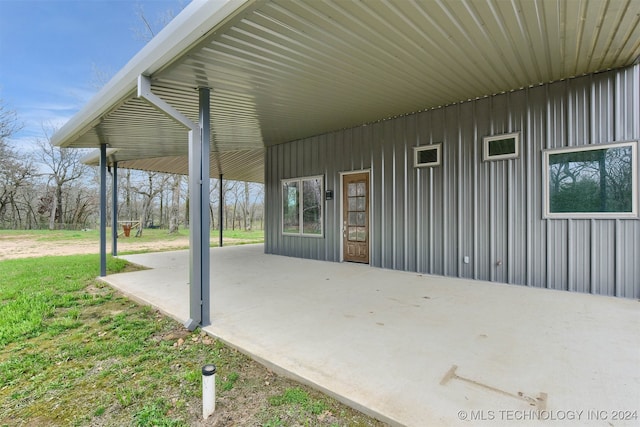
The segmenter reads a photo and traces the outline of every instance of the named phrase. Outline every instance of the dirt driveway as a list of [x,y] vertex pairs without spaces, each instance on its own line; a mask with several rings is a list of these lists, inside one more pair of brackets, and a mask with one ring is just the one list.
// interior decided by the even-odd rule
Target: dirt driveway
[[[66,240],[58,240],[48,241],[41,236],[30,234],[20,234],[16,235],[0,235],[0,260],[58,255],[93,254],[99,253],[99,243],[92,241],[72,239]],[[135,238],[123,239],[118,239],[118,251],[155,251],[175,249],[183,249],[189,247],[189,240],[188,236],[182,236],[169,241],[163,241],[141,242]],[[110,241],[107,245],[107,251],[111,251]]]
[[[16,234],[4,235],[0,234],[0,261],[9,259],[65,255],[88,254],[99,254],[99,243],[91,239],[59,239],[51,240],[43,239],[41,235],[33,234]],[[141,241],[133,237],[118,239],[118,252],[144,251],[160,251],[186,249],[189,247],[189,237],[185,235],[165,240]],[[224,237],[224,244],[236,244],[244,240]],[[110,239],[108,237],[107,250],[109,254],[111,250]]]

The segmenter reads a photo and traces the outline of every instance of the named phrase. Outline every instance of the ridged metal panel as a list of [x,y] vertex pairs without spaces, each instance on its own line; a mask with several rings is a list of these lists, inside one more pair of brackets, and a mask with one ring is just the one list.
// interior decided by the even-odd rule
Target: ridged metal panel
[[492,231],[494,227],[493,210],[495,210],[493,202],[488,196],[491,192],[493,162],[482,162],[482,137],[491,134],[490,124],[492,103],[492,98],[486,98],[477,101],[475,110],[476,118],[474,122],[476,139],[471,142],[477,147],[476,161],[478,172],[478,178],[475,190],[478,197],[478,221],[475,226],[475,233],[478,243],[478,251],[475,255],[478,269],[477,279],[486,280],[493,280],[494,272],[494,252]]
[[387,268],[394,269],[396,265],[396,249],[401,243],[401,236],[396,234],[398,212],[402,211],[402,205],[397,206],[398,201],[396,195],[398,190],[396,187],[397,178],[396,155],[396,145],[398,142],[399,136],[395,134],[395,127],[393,121],[385,121],[381,123],[382,130],[381,141],[384,158],[384,168],[385,172],[382,176],[383,186],[383,210],[385,214],[382,224],[381,232],[384,237],[382,254],[383,258],[383,265]]
[[614,220],[603,221],[591,220],[591,235],[592,239],[590,244],[591,252],[590,264],[591,286],[591,292],[598,294],[609,295],[615,295],[614,286],[611,285],[616,283],[616,253],[615,249],[616,235],[616,225]]
[[457,150],[456,143],[458,136],[458,130],[460,125],[458,121],[458,104],[445,109],[443,140],[446,142],[449,149],[444,152],[442,168],[445,178],[442,184],[442,197],[443,234],[442,238],[443,268],[443,275],[457,276],[457,259],[458,217],[460,213],[457,202],[457,190],[459,187],[459,166],[457,163]]
[[[334,201],[326,203],[326,238],[322,240],[297,239],[297,245],[278,246],[279,237],[272,241],[269,233],[266,244],[269,252],[331,260],[340,260],[339,223],[340,173],[371,168],[372,247],[371,264],[380,267],[580,292],[635,298],[640,297],[640,221],[633,219],[542,219],[542,153],[545,149],[639,139],[640,94],[638,90],[639,66],[530,88],[433,110],[268,148],[268,152],[278,153],[287,170],[276,179],[289,178],[294,171],[301,176],[317,174],[320,165],[328,183],[334,185]],[[482,162],[482,136],[520,131],[521,153],[519,159]],[[442,165],[437,168],[413,168],[413,146],[442,143]],[[319,165],[307,162],[294,165],[300,151],[315,150],[315,145],[326,151],[326,156],[318,155]],[[268,227],[279,228],[279,210],[269,210]],[[322,246],[315,254],[303,248],[306,244]],[[269,203],[279,205],[280,201],[269,199]],[[469,264],[464,263],[464,256],[469,256]]]
[[[457,203],[459,207],[459,213],[457,220],[458,235],[456,252],[454,257],[456,270],[459,277],[474,278],[474,267],[475,263],[474,246],[475,217],[474,206],[474,182],[476,160],[474,150],[465,151],[463,147],[475,147],[475,138],[473,131],[474,112],[472,103],[465,103],[457,106],[457,116],[456,120],[459,125],[456,148],[456,162],[459,168],[457,189]],[[465,257],[469,257],[469,263],[464,263]]]
[[[410,167],[406,168],[402,168],[406,185],[405,210],[405,217],[403,227],[403,232],[405,235],[405,243],[404,247],[405,255],[403,270],[413,271],[417,271],[417,246],[422,243],[418,238],[415,227],[411,227],[411,224],[416,224],[420,215],[417,209],[418,202],[417,197],[411,197],[417,193],[416,189],[417,183],[415,168]],[[417,145],[417,115],[412,115],[407,117],[404,129],[405,133],[403,138],[405,163],[409,165],[413,164],[413,146]]]
[[[524,283],[529,286],[546,287],[546,277],[547,263],[545,254],[546,230],[547,222],[537,220],[541,217],[543,210],[542,199],[543,185],[537,174],[533,174],[527,178],[527,184],[524,190],[526,194],[525,203],[526,203],[525,214],[526,231],[524,236],[526,240],[527,279]],[[546,129],[549,125],[548,115],[548,86],[539,86],[526,91],[526,121],[521,135],[523,139],[523,154],[525,158],[525,171],[535,171],[542,170],[542,157],[540,153],[540,148],[546,148]]]
[[[269,145],[318,135],[470,99],[603,70],[630,65],[640,54],[639,1],[619,0],[596,2],[555,0],[523,1],[421,0],[409,1],[274,0],[228,3],[218,11],[205,2],[193,2],[106,86],[106,91],[55,136],[57,145],[79,147],[96,147],[105,141],[120,150],[113,155],[116,161],[163,156],[185,156],[184,131],[135,97],[135,82],[140,73],[150,76],[153,92],[195,121],[198,116],[197,87],[211,87],[212,151],[249,153]],[[252,170],[253,163],[222,164],[223,174],[261,176],[262,170]],[[451,265],[451,257],[460,255],[448,248],[440,265],[444,272],[461,268],[457,262]],[[460,195],[455,201],[442,194],[447,205],[464,202]],[[631,120],[623,119],[618,128],[637,126]],[[396,179],[410,177],[396,168]],[[495,170],[496,178],[508,172]],[[399,250],[409,250],[404,240]],[[398,155],[388,165],[397,165]],[[403,229],[393,233],[408,234]],[[503,244],[493,249],[503,251]],[[589,131],[583,127],[575,132]]]
[[[210,156],[210,176],[214,178],[218,177],[222,172],[224,179],[254,182],[264,182],[265,149],[257,149],[255,150],[247,150],[227,152],[212,152]],[[182,174],[184,170],[188,170],[188,158],[185,156],[165,156],[133,160],[120,160],[119,167],[140,170]],[[222,170],[219,165],[223,165]]]
[[[437,274],[445,274],[446,269],[445,264],[446,256],[445,252],[446,234],[446,229],[448,218],[445,204],[446,202],[445,192],[443,190],[446,180],[447,165],[443,163],[443,167],[432,169],[429,181],[429,210],[428,215],[430,219],[429,254],[430,270],[427,271]],[[432,129],[431,136],[434,142],[444,142],[446,133],[445,128],[445,109],[440,109],[433,112],[435,113],[431,123]],[[443,146],[442,149],[443,162],[445,162],[445,154],[448,148]]]
[[640,239],[640,225],[638,221],[616,221],[619,228],[619,245],[620,253],[616,253],[616,285],[617,283],[615,295],[624,296],[631,296],[638,298],[640,293],[638,290],[640,279]]
[[508,283],[527,284],[527,255],[528,251],[527,228],[527,213],[530,208],[527,199],[527,184],[533,177],[528,174],[526,153],[531,141],[526,139],[528,98],[528,91],[517,91],[510,94],[509,113],[512,130],[520,129],[520,149],[522,154],[519,158],[509,163],[509,198],[510,198],[508,219],[509,223],[508,236],[509,241],[508,264]]
[[[492,259],[490,260],[492,270],[491,281],[507,282],[507,272],[508,268],[507,255],[509,250],[507,236],[509,216],[507,210],[510,202],[508,188],[510,177],[508,171],[514,161],[493,161],[489,163],[490,185],[488,195],[490,203],[490,234]],[[490,111],[490,132],[481,136],[495,135],[513,132],[512,124],[509,119],[509,94],[490,98],[491,102]]]

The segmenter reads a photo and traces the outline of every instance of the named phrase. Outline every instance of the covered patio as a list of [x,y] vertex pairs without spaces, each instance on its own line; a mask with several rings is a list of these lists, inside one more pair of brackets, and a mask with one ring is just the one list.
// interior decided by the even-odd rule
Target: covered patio
[[[500,223],[505,236],[535,235],[531,228],[544,229],[545,238],[567,229],[565,242],[552,241],[540,249],[534,237],[525,249],[540,256],[540,274],[553,279],[556,270],[543,271],[566,249],[566,266],[560,263],[557,275],[581,281],[584,273],[613,272],[601,282],[620,288],[637,282],[634,258],[638,218],[614,218],[597,229],[595,220],[542,220],[538,199],[502,221],[494,213],[506,212],[512,187],[526,174],[511,164],[479,164],[480,137],[530,128],[528,164],[540,165],[543,150],[568,145],[620,142],[617,138],[638,139],[637,105],[639,10],[638,2],[571,2],[561,1],[497,2],[423,1],[373,2],[250,0],[231,0],[227,2],[194,1],[116,75],[90,103],[53,136],[59,147],[100,148],[88,163],[101,165],[101,275],[106,275],[107,169],[125,168],[189,174],[191,251],[125,257],[153,269],[102,278],[118,289],[173,316],[192,329],[198,326],[273,368],[323,390],[393,425],[448,425],[564,423],[575,420],[576,425],[637,424],[640,389],[640,313],[638,301],[378,269],[362,265],[320,262],[265,254],[263,245],[213,249],[209,248],[209,177],[265,182],[267,198],[266,244],[283,244],[281,180],[320,176],[335,184],[342,174],[370,169],[374,188],[381,188],[380,206],[407,208],[374,218],[391,226],[380,237],[392,259],[410,245],[393,241],[394,233],[414,236],[416,229],[400,222],[414,201],[403,187],[415,173],[406,154],[414,147],[439,142],[456,154],[442,170],[477,171],[467,179],[476,182],[482,168],[489,170],[485,187],[497,190],[486,197],[463,186],[448,188],[442,201],[425,189],[419,197],[469,210],[463,202],[486,200],[494,204],[477,209],[471,221],[444,211],[434,215],[430,228],[444,228],[440,222],[460,223],[460,230],[441,236],[442,243],[458,242],[434,253],[465,267],[471,253],[462,250],[466,222],[486,225],[470,244],[475,253],[494,252],[492,243],[482,247],[483,237],[495,235],[487,224]],[[517,92],[537,89],[550,98],[530,116],[512,112],[508,95],[498,118],[464,139],[459,122],[476,122],[456,109],[449,134],[455,137],[419,140],[412,124],[406,140],[392,132],[401,118],[451,105]],[[602,87],[625,89],[617,99],[597,89],[580,90],[603,104],[580,104],[561,90],[557,101],[543,85],[617,69],[623,74]],[[345,230],[334,201],[334,222],[326,221],[323,237],[287,236],[301,258],[307,249],[325,252],[340,245],[322,247],[323,239],[338,242]],[[355,158],[350,140],[321,144],[321,135],[357,128],[368,135],[360,145],[372,145],[373,136],[398,143]],[[593,231],[593,246],[628,258],[597,263],[599,251],[582,252],[585,230]],[[486,268],[501,268],[515,248],[504,244],[505,256],[490,260]],[[530,195],[539,190],[538,165],[529,176],[531,184],[520,193]],[[535,257],[529,255],[517,268],[531,276]],[[337,146],[321,163],[318,149]],[[576,111],[595,113],[582,121],[573,119]],[[283,155],[287,143],[300,143],[302,147]],[[582,227],[574,235],[569,226],[576,223]],[[345,161],[337,166],[328,162],[336,157]],[[530,223],[521,231],[512,224]],[[603,131],[589,125],[604,122]]]
[[[60,147],[100,149],[86,163],[100,165],[101,276],[106,276],[107,168],[112,168],[112,182],[116,184],[118,167],[189,175],[190,277],[188,327],[209,326],[209,185],[211,177],[266,183],[267,205],[266,215],[276,226],[267,228],[266,241],[277,245],[283,240],[280,225],[280,163],[265,161],[265,152],[286,143],[351,128],[370,128],[377,123],[393,124],[392,119],[478,99],[638,64],[638,2],[590,2],[542,1],[520,2],[400,1],[356,2],[301,0],[231,0],[226,2],[193,1],[122,69],[101,91],[51,138]],[[623,274],[618,266],[627,260],[605,263],[601,270],[615,271],[614,287],[632,281],[635,269]],[[312,165],[318,157],[312,154],[320,145],[314,139],[304,153],[300,149],[292,159]],[[634,79],[618,105],[608,100],[607,109],[633,104]],[[371,166],[347,157],[338,172],[350,172]],[[637,140],[637,124],[616,117],[615,122]],[[408,182],[407,174],[387,177],[389,194],[396,192],[395,182]],[[345,232],[337,222],[327,227],[327,238],[337,239]],[[616,235],[631,237],[637,228],[628,220]],[[375,181],[396,167],[389,165],[371,170]],[[550,148],[559,138],[551,132],[543,148]],[[408,148],[423,142],[411,137],[401,143]],[[326,165],[318,164],[315,176],[328,174]],[[634,253],[618,242],[614,253]],[[114,184],[112,206],[118,206],[117,189]],[[301,177],[302,165],[298,169],[285,178]],[[350,144],[340,144],[346,154],[351,151]],[[460,248],[454,257],[468,259]],[[491,265],[504,265],[501,258],[491,261]],[[574,103],[562,117],[571,117]],[[415,232],[400,224],[403,234]],[[585,126],[580,132],[598,134]],[[611,129],[603,134],[626,134]],[[450,145],[462,147],[462,138]],[[117,226],[117,208],[111,222]],[[302,248],[302,238],[292,246]],[[544,260],[556,259],[553,251]],[[396,157],[395,148],[386,158]],[[569,128],[561,133],[574,134]]]
[[[604,425],[636,425],[640,392],[640,313],[638,301],[386,270],[350,263],[332,263],[264,254],[262,244],[211,249],[211,309],[217,320],[203,330],[248,354],[277,372],[311,385],[391,425],[421,426],[478,425],[482,420],[493,425]],[[189,318],[189,251],[124,256],[131,262],[151,268],[147,270],[108,276],[101,279],[133,298],[158,309],[182,322]]]

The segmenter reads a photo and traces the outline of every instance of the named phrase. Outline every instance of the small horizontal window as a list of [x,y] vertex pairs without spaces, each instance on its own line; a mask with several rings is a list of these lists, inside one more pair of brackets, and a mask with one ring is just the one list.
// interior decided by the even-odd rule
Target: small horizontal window
[[596,145],[549,150],[544,152],[545,217],[556,218],[575,218],[608,217],[612,218],[637,217],[638,190],[637,185],[637,142]]
[[440,165],[441,161],[441,144],[436,144],[432,145],[418,147],[414,147],[414,167],[429,167],[436,166]]
[[512,159],[519,157],[519,132],[512,133],[492,136],[483,137],[483,161]]

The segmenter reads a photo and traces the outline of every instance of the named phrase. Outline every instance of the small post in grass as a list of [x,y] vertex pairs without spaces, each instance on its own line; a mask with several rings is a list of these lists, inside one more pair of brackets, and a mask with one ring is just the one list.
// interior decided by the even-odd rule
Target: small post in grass
[[207,364],[202,367],[202,384],[203,414],[203,418],[206,419],[215,412],[215,380],[216,366],[212,364]]

